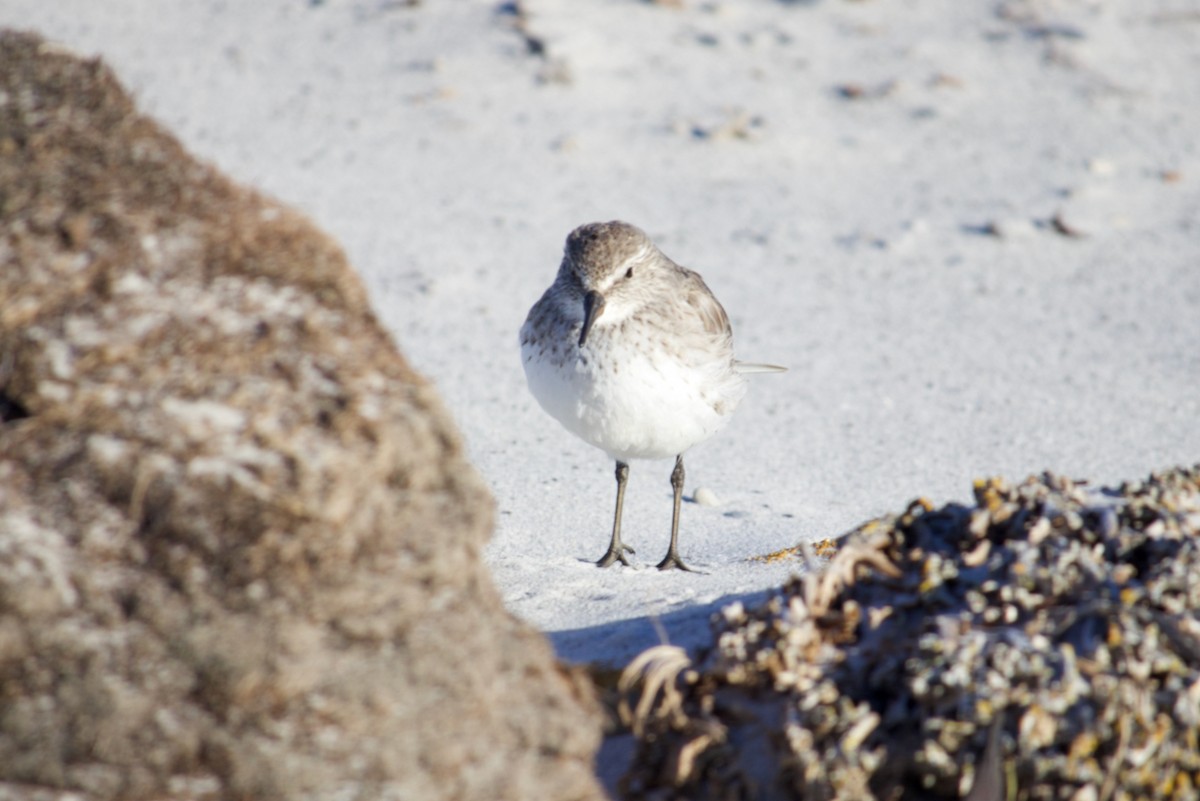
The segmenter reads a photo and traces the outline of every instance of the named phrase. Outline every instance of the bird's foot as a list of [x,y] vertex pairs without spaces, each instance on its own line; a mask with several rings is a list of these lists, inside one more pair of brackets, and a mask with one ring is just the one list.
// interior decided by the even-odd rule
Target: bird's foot
[[674,550],[670,550],[661,562],[656,567],[661,571],[673,569],[678,569],[687,572],[699,572],[684,564],[677,552]]
[[599,567],[606,568],[617,562],[625,566],[631,566],[625,555],[626,553],[635,554],[634,548],[621,544],[617,544],[610,547],[604,556],[594,563]]

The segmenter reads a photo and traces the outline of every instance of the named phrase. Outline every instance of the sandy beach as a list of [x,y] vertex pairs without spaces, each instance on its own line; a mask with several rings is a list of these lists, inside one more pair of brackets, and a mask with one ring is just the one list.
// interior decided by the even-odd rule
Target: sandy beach
[[[511,610],[549,635],[564,660],[620,662],[661,638],[686,645],[704,640],[713,608],[778,586],[799,564],[751,559],[798,543],[832,537],[922,495],[937,503],[967,498],[976,477],[1054,472],[1104,485],[1198,459],[1200,448],[1200,199],[1200,13],[1182,0],[939,2],[552,2],[196,2],[3,0],[0,25],[38,31],[74,51],[101,57],[194,154],[305,212],[343,245],[402,351],[441,392],[496,499],[498,526],[486,558]],[[669,257],[701,273],[731,316],[739,358],[788,365],[787,374],[757,377],[731,425],[689,453],[687,495],[707,487],[719,505],[684,504],[681,549],[700,574],[658,573],[670,521],[670,461],[633,464],[624,523],[641,568],[596,570],[613,512],[612,463],[542,413],[524,386],[516,331],[558,267],[564,236],[579,223],[623,218],[645,229]]]

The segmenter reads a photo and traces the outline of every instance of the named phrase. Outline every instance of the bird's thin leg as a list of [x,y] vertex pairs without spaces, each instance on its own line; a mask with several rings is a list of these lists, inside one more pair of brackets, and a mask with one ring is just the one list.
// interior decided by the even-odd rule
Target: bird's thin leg
[[1008,797],[1008,780],[1003,747],[1000,740],[1003,724],[1003,717],[999,715],[993,720],[982,756],[976,767],[974,783],[965,801],[1005,801]]
[[660,571],[675,568],[687,571],[693,570],[683,563],[678,553],[678,532],[685,473],[683,465],[682,454],[679,454],[676,460],[675,466],[671,474],[670,482],[674,492],[674,501],[670,543],[668,552],[664,558],[657,566]]
[[596,564],[600,567],[609,567],[616,561],[628,567],[629,563],[624,553],[635,553],[632,548],[622,543],[620,535],[623,502],[629,470],[628,464],[617,461],[615,472],[617,484],[617,493],[611,542],[607,552]]

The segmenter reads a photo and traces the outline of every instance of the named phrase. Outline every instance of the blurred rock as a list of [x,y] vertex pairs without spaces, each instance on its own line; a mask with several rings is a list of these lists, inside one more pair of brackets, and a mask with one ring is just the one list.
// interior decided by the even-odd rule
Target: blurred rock
[[0,627],[0,798],[251,798],[600,799],[590,766],[601,726],[591,698],[557,668],[547,643],[504,611],[479,556],[493,521],[491,503],[434,391],[399,356],[339,249],[301,216],[230,181],[188,156],[176,140],[138,112],[108,69],[26,35],[3,33],[0,40],[0,403]]

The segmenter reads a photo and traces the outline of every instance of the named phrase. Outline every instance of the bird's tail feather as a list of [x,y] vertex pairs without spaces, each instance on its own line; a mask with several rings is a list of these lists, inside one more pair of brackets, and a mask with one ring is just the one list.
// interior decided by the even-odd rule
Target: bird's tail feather
[[736,372],[743,374],[766,373],[774,373],[785,372],[788,368],[780,366],[768,364],[743,362],[735,360],[734,365]]

